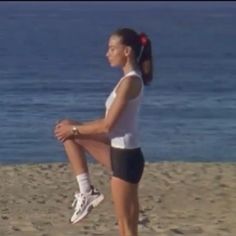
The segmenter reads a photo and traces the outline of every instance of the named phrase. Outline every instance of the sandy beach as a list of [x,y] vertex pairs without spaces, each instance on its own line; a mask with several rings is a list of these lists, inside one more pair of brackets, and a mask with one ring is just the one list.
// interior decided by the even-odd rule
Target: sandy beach
[[[161,162],[159,163],[146,163],[144,175],[140,184],[140,213],[139,236],[178,236],[182,235],[195,236],[236,236],[236,163],[196,163],[174,162]],[[0,224],[0,236],[6,236],[10,235],[19,236],[93,236],[97,235],[112,236],[118,235],[118,230],[115,218],[110,191],[109,176],[104,168],[96,164],[90,164],[89,167],[93,184],[104,193],[105,198],[101,205],[91,211],[88,217],[78,224],[72,225],[68,221],[73,211],[71,204],[73,200],[74,192],[79,188],[72,174],[70,166],[66,163],[54,163],[52,164],[17,165],[0,166],[0,207],[1,211]]]

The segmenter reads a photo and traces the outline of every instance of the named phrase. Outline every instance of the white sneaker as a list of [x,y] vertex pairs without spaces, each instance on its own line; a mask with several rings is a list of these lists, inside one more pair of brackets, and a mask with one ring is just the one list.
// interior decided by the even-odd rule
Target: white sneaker
[[86,193],[75,193],[75,198],[72,204],[72,207],[76,208],[75,209],[74,213],[69,221],[73,224],[77,223],[85,217],[92,209],[92,208],[97,206],[103,201],[104,197],[105,196],[92,186],[90,192]]

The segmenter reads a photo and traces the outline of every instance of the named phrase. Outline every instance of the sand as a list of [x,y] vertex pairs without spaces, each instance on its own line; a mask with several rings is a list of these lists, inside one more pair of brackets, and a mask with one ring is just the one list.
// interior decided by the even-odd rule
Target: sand
[[[159,163],[146,163],[145,170],[140,186],[140,202],[141,208],[140,213],[139,236],[179,236],[183,235],[192,236],[236,236],[236,163],[196,163],[174,162],[161,162]],[[74,194],[78,187],[70,167],[67,163],[54,163],[52,164],[17,165],[0,166],[0,207],[1,211],[0,222],[0,236],[6,236],[10,235],[19,236],[99,236],[118,236],[118,230],[113,208],[110,191],[109,175],[99,164],[89,164],[92,182],[105,196],[104,202],[96,208],[80,223],[72,225],[68,222],[73,210],[71,206]]]

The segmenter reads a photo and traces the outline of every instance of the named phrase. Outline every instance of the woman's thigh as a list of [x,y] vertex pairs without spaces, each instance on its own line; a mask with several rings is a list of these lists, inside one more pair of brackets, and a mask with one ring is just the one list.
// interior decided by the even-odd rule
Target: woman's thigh
[[111,171],[110,149],[110,141],[106,136],[100,135],[85,135],[87,136],[83,136],[77,139],[75,139],[75,143],[83,147],[85,150],[87,152],[97,161],[104,166],[110,171]]

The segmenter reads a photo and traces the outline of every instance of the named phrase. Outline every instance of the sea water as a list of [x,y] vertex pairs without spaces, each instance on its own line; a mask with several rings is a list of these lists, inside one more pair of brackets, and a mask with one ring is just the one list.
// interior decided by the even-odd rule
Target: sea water
[[54,137],[53,128],[57,120],[68,118],[82,121],[91,120],[101,117],[105,110],[104,103],[111,90],[122,75],[119,70],[110,67],[105,56],[107,48],[107,41],[111,32],[121,27],[130,27],[140,32],[146,32],[152,41],[154,72],[153,83],[146,88],[140,115],[140,139],[147,161],[236,161],[236,29],[236,2],[230,2],[86,2],[63,2],[0,2],[0,163],[25,163],[65,161],[66,157],[62,146]]

